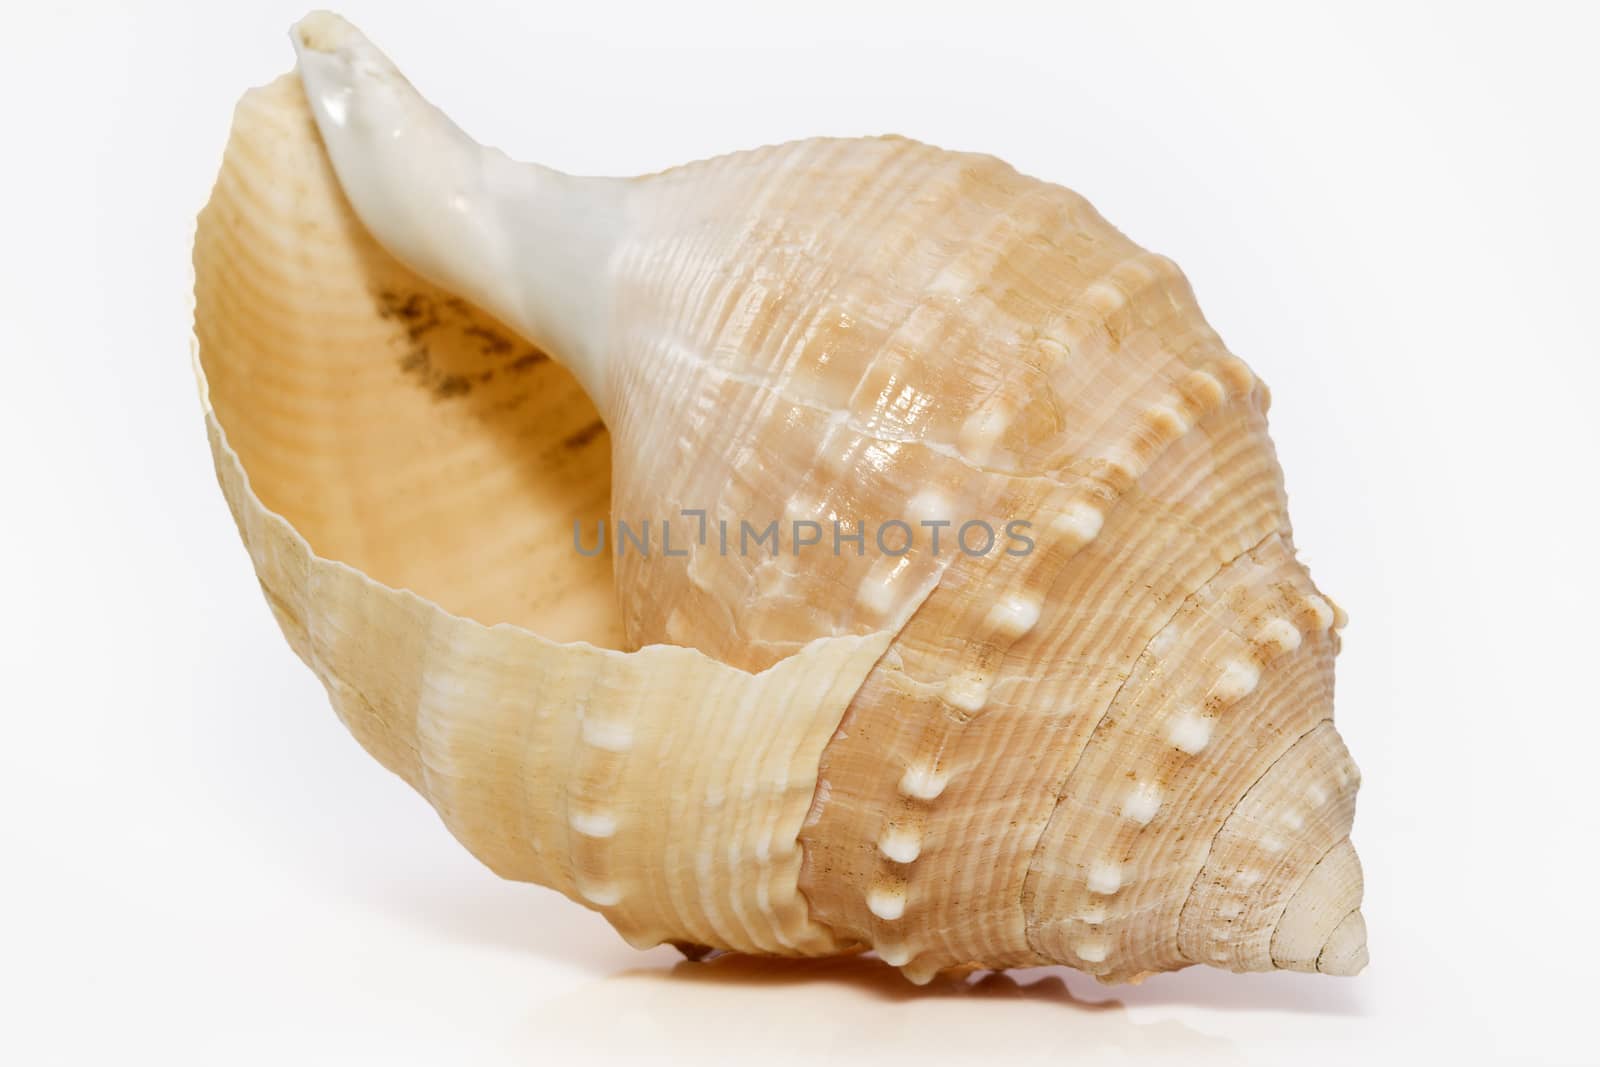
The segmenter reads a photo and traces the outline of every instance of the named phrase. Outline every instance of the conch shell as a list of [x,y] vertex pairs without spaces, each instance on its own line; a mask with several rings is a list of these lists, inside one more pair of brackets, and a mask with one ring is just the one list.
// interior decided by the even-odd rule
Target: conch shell
[[[1192,965],[1354,974],[1366,964],[1361,868],[1349,841],[1358,773],[1332,723],[1332,664],[1343,617],[1296,561],[1262,385],[1206,324],[1178,267],[1128,241],[1078,196],[981,155],[949,153],[903,139],[813,140],[744,152],[634,180],[577,179],[481,149],[425,102],[366,39],[334,15],[312,15],[294,30],[301,72],[245,95],[195,243],[196,329],[206,417],[220,481],[278,623],[360,743],[431,802],[453,834],[501,876],[547,885],[603,913],[629,942],[802,956],[870,949],[920,983],[945,969],[1066,963],[1113,982]],[[772,521],[822,530],[817,550],[721,550],[717,529]],[[653,549],[583,554],[607,516],[659,525]],[[974,553],[975,519],[1026,531]]]

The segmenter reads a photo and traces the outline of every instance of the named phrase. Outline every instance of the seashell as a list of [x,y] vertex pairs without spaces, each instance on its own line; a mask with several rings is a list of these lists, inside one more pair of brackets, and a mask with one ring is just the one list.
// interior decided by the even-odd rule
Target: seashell
[[[1332,723],[1332,666],[1344,617],[1296,560],[1262,384],[1207,325],[1179,268],[1127,240],[1078,196],[993,160],[893,138],[806,141],[740,153],[634,180],[577,179],[480,148],[419,97],[377,50],[337,16],[313,15],[294,30],[301,71],[245,95],[195,245],[197,359],[217,474],[274,615],[359,743],[431,802],[451,832],[500,876],[547,885],[602,913],[630,943],[809,957],[870,949],[920,983],[945,969],[1067,964],[1113,982],[1192,965],[1355,974],[1366,962],[1361,869],[1349,842],[1358,774]],[[660,521],[669,538],[644,551],[577,552],[606,518]],[[790,530],[779,550],[721,551],[721,527]],[[802,554],[801,521],[846,541]]]

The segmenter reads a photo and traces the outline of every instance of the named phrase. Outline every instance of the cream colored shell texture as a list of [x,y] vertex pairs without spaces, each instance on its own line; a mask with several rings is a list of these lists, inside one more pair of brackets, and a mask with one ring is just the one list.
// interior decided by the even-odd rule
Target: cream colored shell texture
[[[871,950],[919,984],[946,970],[1066,964],[1114,982],[1197,964],[1353,974],[1367,962],[1360,867],[1349,840],[1358,773],[1332,722],[1333,662],[1343,617],[1296,560],[1280,470],[1266,428],[1267,390],[1207,325],[1179,268],[1129,241],[1078,195],[984,156],[943,151],[900,138],[818,139],[747,151],[632,180],[574,178],[479,147],[433,108],[347,22],[318,13],[294,29],[300,70],[244,97],[195,243],[196,337],[208,428],[220,481],[277,622],[361,745],[430,801],[453,835],[499,875],[549,886],[602,913],[630,943],[803,957]],[[722,552],[716,529],[816,521],[823,546]],[[951,551],[957,525],[1025,519],[1032,550]],[[654,550],[584,554],[607,519],[657,523]],[[950,520],[940,552],[924,537],[832,546],[832,528],[877,530],[898,519],[920,534]]]

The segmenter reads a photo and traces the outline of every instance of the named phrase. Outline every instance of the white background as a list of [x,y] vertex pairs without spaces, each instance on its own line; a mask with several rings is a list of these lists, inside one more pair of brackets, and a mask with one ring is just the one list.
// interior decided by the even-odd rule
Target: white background
[[547,1063],[657,1055],[712,1062],[825,1055],[878,1063],[1089,1062],[1114,1054],[1340,1063],[1400,1052],[1442,1062],[1484,1055],[1592,1063],[1598,754],[1595,422],[1600,414],[1596,17],[1582,6],[1170,7],[975,2],[938,14],[930,6],[450,3],[348,3],[347,13],[468,129],[515,154],[581,173],[631,173],[794,136],[888,132],[990,153],[1082,192],[1133,238],[1182,264],[1216,328],[1274,388],[1273,422],[1304,559],[1352,617],[1339,666],[1338,722],[1365,775],[1354,838],[1365,863],[1372,966],[1359,979],[1189,971],[1113,989],[1065,969],[919,991],[863,965],[680,964],[671,949],[634,953],[596,916],[543,889],[499,882],[453,842],[424,803],[357,749],[276,630],[214,482],[189,367],[191,219],[208,194],[237,95],[288,68],[294,4],[8,5],[0,66],[3,133],[0,358],[4,359],[0,803],[0,1061],[19,1064],[148,1056],[161,1062]]

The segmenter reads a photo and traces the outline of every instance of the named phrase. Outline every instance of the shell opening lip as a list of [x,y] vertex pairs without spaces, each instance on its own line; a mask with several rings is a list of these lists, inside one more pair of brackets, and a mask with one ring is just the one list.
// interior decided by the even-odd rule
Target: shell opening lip
[[[227,437],[226,430],[212,403],[210,385],[203,365],[199,341],[191,335],[191,360],[203,414],[215,427],[222,455],[238,469],[245,488],[261,512],[283,528],[302,549],[313,564],[341,570],[385,594],[407,599],[433,613],[487,630],[514,632],[549,646],[590,650],[613,656],[627,656],[645,654],[709,658],[697,649],[662,643],[648,644],[632,650],[611,648],[585,640],[558,641],[527,627],[509,622],[483,623],[469,616],[450,611],[435,601],[406,587],[390,585],[339,559],[319,554],[294,525],[281,514],[262,503],[250,484],[250,474]],[[836,645],[862,646],[877,641],[886,643],[892,635],[886,630],[857,635],[819,637],[761,670],[751,671],[731,664],[721,664],[726,669],[750,677],[759,677],[777,669],[791,658],[808,655],[819,648]]]

